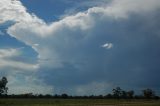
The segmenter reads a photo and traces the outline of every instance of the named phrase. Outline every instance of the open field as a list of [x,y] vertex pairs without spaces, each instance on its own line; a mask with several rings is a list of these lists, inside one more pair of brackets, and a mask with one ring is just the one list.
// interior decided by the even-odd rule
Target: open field
[[160,100],[116,100],[100,99],[0,99],[0,106],[160,106]]

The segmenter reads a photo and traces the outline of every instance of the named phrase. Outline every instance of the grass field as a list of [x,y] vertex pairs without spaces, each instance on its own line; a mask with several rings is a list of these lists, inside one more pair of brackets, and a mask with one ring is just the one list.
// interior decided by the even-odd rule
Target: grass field
[[160,106],[160,100],[148,100],[150,101],[146,100],[115,100],[99,99],[0,99],[0,106]]

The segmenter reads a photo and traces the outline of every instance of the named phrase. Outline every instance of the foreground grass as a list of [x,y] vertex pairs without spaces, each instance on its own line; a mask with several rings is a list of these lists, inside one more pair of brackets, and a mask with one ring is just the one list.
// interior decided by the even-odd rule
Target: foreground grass
[[0,99],[0,106],[160,106],[160,100],[116,100],[110,99],[112,100],[108,99]]

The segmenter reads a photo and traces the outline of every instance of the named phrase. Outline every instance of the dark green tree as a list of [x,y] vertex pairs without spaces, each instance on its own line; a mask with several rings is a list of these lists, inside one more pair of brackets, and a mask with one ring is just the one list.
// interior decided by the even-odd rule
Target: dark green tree
[[121,98],[122,98],[126,99],[127,97],[127,92],[123,90],[121,92]]
[[64,93],[64,94],[61,95],[62,98],[68,98],[68,95]]
[[112,90],[113,94],[114,97],[119,99],[121,97],[122,93],[122,89],[120,87],[116,87],[116,88]]
[[132,90],[128,91],[127,94],[128,98],[131,98],[129,99],[133,98],[134,94],[134,91]]
[[7,86],[6,88],[6,86],[8,82],[7,78],[6,77],[2,77],[2,79],[0,81],[0,95],[5,94],[7,94],[8,88]]
[[144,97],[148,99],[150,99],[154,97],[155,96],[155,92],[151,89],[144,89],[146,90],[142,90],[143,94]]

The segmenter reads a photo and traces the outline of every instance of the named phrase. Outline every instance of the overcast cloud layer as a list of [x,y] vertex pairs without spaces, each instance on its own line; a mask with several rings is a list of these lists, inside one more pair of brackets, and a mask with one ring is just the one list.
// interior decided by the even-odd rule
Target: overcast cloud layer
[[[32,63],[28,61],[23,61],[17,62],[14,58],[20,55],[19,51],[23,49],[0,49],[0,73],[5,73],[12,80],[9,85],[12,90],[9,92],[14,93],[19,91],[16,91],[16,86],[20,86],[21,91],[39,93],[61,93],[65,92],[71,94],[102,94],[109,91],[116,86],[121,86],[125,88],[134,89],[152,88],[158,91],[160,87],[159,81],[160,67],[160,62],[159,58],[160,50],[160,13],[159,15],[160,4],[160,0],[112,0],[108,3],[106,1],[106,5],[89,8],[86,12],[79,12],[73,15],[68,15],[59,21],[48,24],[42,19],[32,13],[28,13],[26,9],[19,0],[0,0],[0,24],[3,24],[8,21],[12,21],[16,24],[11,25],[7,30],[7,33],[18,40],[33,48],[38,54],[36,62]],[[21,70],[21,71],[14,70],[14,68]],[[1,70],[8,70],[8,73]],[[43,86],[48,87],[47,91]],[[27,85],[23,85],[24,81]]]

